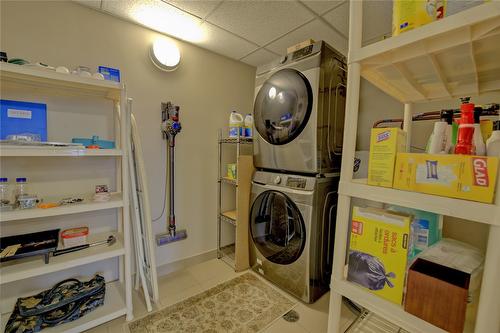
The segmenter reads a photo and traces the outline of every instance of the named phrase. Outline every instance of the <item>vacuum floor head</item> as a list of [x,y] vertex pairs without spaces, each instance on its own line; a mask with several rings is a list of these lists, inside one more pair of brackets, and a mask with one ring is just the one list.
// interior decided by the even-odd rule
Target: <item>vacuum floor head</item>
[[156,241],[158,246],[166,245],[167,244],[185,239],[187,238],[187,231],[185,230],[178,230],[173,234],[169,233],[169,232],[157,235],[156,236]]

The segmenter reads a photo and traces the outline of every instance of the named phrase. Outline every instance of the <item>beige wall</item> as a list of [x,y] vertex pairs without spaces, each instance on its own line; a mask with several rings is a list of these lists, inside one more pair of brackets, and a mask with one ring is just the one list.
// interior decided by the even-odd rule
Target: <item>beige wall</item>
[[[171,73],[161,72],[149,61],[148,50],[153,40],[161,35],[155,32],[70,2],[54,1],[50,2],[1,1],[1,50],[8,52],[9,57],[19,57],[72,68],[77,65],[85,65],[93,68],[102,65],[119,68],[129,96],[134,99],[134,110],[137,120],[143,145],[151,199],[153,217],[157,217],[161,212],[164,189],[165,145],[160,136],[160,102],[169,100],[181,106],[181,120],[183,129],[177,140],[176,157],[176,214],[179,227],[187,229],[189,237],[185,240],[158,248],[157,255],[159,265],[213,250],[216,246],[216,175],[217,155],[216,132],[219,127],[226,125],[229,111],[235,109],[243,113],[251,112],[253,99],[254,68],[187,43],[176,41],[181,51],[182,59],[179,68]],[[76,121],[80,116],[62,118],[49,111],[49,119],[54,127],[67,126],[72,120]],[[165,220],[153,223],[156,234],[165,231]]]

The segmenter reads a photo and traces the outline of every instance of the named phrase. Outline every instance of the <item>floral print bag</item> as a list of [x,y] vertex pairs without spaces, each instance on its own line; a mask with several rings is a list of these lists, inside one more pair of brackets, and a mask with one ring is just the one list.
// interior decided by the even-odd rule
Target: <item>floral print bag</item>
[[76,279],[67,279],[60,282],[51,289],[29,297],[19,298],[16,303],[13,311],[8,321],[5,329],[5,333],[35,333],[47,327],[50,327],[75,320],[79,318],[98,307],[104,304],[105,290],[105,281],[102,276],[98,275],[86,282],[82,282]]

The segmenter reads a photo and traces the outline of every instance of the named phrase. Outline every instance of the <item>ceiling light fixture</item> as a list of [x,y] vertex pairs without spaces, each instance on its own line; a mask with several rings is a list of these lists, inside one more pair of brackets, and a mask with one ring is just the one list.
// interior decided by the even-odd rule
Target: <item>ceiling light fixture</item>
[[138,4],[131,9],[130,14],[136,21],[145,26],[180,39],[195,43],[203,40],[204,38],[202,29],[200,25],[201,21],[197,18],[167,4],[159,2],[162,5],[150,5]]
[[166,39],[160,38],[155,41],[151,47],[150,52],[150,56],[153,63],[160,69],[166,71],[171,71],[175,70],[178,66],[181,58],[179,49],[176,44]]

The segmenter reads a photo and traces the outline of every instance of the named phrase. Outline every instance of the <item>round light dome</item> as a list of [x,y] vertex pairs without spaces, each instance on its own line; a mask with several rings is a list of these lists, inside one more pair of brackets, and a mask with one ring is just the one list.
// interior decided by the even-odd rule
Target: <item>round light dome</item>
[[150,55],[153,62],[156,66],[162,70],[168,71],[172,71],[176,69],[180,61],[180,52],[178,48],[174,43],[164,39],[157,39],[153,44],[150,51]]

